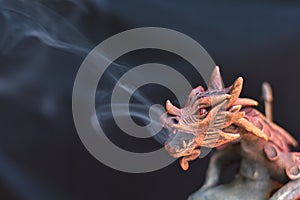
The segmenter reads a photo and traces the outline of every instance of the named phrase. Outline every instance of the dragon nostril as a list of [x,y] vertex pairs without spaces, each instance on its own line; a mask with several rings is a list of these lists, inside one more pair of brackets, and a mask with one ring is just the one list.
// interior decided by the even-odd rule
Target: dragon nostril
[[179,122],[176,118],[172,118],[171,121],[171,123],[176,124],[180,123]]

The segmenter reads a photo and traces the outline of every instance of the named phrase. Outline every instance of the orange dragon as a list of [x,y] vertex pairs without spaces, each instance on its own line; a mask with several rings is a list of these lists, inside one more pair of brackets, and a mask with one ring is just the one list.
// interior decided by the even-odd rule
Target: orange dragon
[[[217,150],[211,158],[206,176],[205,184],[196,192],[189,197],[189,200],[212,199],[214,200],[223,198],[228,199],[278,199],[291,200],[300,199],[300,153],[296,152],[291,152],[289,148],[297,146],[297,141],[285,130],[273,122],[270,105],[272,97],[269,87],[265,86],[263,92],[266,103],[266,117],[253,107],[259,105],[255,100],[239,97],[242,89],[243,81],[242,77],[237,78],[233,85],[227,88],[223,88],[223,82],[220,74],[219,67],[215,67],[210,78],[207,90],[200,86],[192,90],[187,100],[186,105],[182,108],[178,108],[172,104],[168,99],[166,103],[166,112],[161,117],[162,126],[170,130],[169,138],[165,144],[165,148],[170,155],[180,159],[180,165],[183,170],[189,169],[189,162],[198,158],[203,148],[216,148]],[[234,163],[235,161],[240,163],[239,171],[232,182],[228,184],[218,185],[219,176],[224,166]]]

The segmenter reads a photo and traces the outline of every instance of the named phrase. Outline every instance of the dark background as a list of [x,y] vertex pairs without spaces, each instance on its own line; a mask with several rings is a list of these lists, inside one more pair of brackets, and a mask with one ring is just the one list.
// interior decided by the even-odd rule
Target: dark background
[[[205,1],[155,0],[121,1],[112,0],[78,1],[77,0],[61,1],[6,1],[0,0],[0,123],[0,199],[44,200],[51,199],[107,199],[111,200],[120,199],[186,199],[188,195],[201,186],[210,155],[193,162],[189,171],[183,173],[177,162],[161,170],[143,174],[130,174],[117,171],[105,166],[91,156],[81,142],[76,132],[72,117],[71,102],[72,86],[78,69],[88,52],[100,42],[115,34],[132,28],[150,26],[170,28],[181,32],[193,38],[202,45],[221,68],[225,85],[230,85],[236,77],[242,75],[245,81],[242,95],[261,100],[261,83],[266,80],[272,84],[274,91],[274,120],[291,132],[300,141],[299,115],[300,29],[300,4],[295,1]],[[193,85],[203,84],[201,78],[194,76],[189,65],[175,56],[164,52],[150,50],[134,52],[123,57],[118,62],[130,69],[139,64],[156,61],[179,68],[186,74]],[[112,123],[106,124],[110,131],[110,138],[124,147],[136,146],[136,151],[143,147],[141,151],[162,146],[156,141],[136,141],[119,133]],[[143,91],[149,99],[163,103],[166,98],[170,98],[171,93],[159,88],[153,92],[150,87],[145,87]],[[222,182],[230,180],[235,168],[225,170]],[[109,87],[112,83],[108,78],[101,81]],[[111,66],[112,73],[121,73],[118,68]]]

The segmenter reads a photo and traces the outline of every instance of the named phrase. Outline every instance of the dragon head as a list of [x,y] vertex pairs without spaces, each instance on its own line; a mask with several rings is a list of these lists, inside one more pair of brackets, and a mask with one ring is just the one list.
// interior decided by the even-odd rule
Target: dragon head
[[239,96],[242,90],[243,80],[241,77],[237,78],[233,85],[224,89],[219,67],[215,67],[210,78],[207,90],[200,86],[192,90],[188,97],[186,104],[183,108],[178,108],[172,104],[168,99],[166,102],[166,112],[161,116],[161,120],[163,127],[168,129],[170,133],[168,139],[165,144],[165,148],[172,157],[180,158],[180,164],[183,169],[187,170],[189,166],[188,162],[197,158],[201,152],[200,147],[206,147],[211,148],[218,147],[224,144],[238,140],[240,136],[237,130],[238,127],[234,125],[234,122],[244,117],[244,112],[240,112],[241,107],[246,104],[257,105],[256,101],[248,99],[240,99]]

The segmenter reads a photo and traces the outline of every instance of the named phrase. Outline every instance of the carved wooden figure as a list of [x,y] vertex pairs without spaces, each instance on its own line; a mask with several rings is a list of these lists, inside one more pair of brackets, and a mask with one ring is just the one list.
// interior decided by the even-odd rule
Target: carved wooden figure
[[[200,86],[192,90],[187,100],[186,105],[182,108],[176,108],[169,100],[165,103],[167,112],[161,116],[161,120],[164,127],[170,130],[170,134],[168,140],[165,144],[165,148],[171,156],[180,159],[180,165],[184,171],[189,168],[189,162],[198,158],[201,153],[201,148],[205,147],[217,149],[210,161],[204,185],[196,192],[189,197],[189,200],[198,200],[203,199],[207,200],[226,199],[280,199],[289,200],[300,199],[300,153],[290,151],[290,147],[297,146],[297,141],[285,130],[273,122],[271,108],[272,97],[271,90],[268,84],[263,84],[263,94],[265,101],[266,117],[253,107],[258,104],[255,100],[239,97],[242,89],[243,81],[241,77],[237,78],[233,85],[224,89],[219,67],[215,67],[212,73],[207,90]],[[222,185],[218,185],[219,176],[223,167],[235,162],[240,162],[239,171],[231,183]]]

